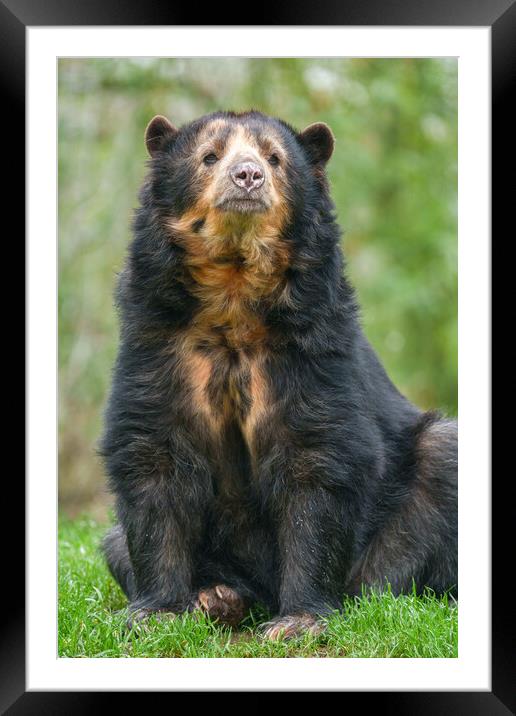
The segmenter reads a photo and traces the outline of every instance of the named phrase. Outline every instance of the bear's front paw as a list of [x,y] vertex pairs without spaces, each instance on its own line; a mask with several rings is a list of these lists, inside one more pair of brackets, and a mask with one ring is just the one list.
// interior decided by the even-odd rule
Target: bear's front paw
[[181,613],[193,611],[196,607],[195,601],[192,596],[189,601],[162,606],[147,605],[141,603],[135,602],[129,605],[129,613],[126,626],[130,629],[139,624],[144,623],[149,617],[154,615],[158,620],[163,621],[172,619]]
[[305,613],[303,614],[289,615],[276,618],[261,625],[260,630],[264,638],[276,641],[290,639],[307,633],[315,636],[321,634],[325,627],[325,623],[313,615]]
[[212,618],[228,626],[236,627],[244,618],[247,610],[247,605],[245,599],[238,594],[235,590],[225,585],[218,585],[213,587],[200,590],[197,599],[197,607],[208,614]]
[[130,629],[145,622],[151,615],[156,615],[158,619],[168,619],[175,618],[178,612],[172,611],[168,608],[161,608],[141,607],[143,608],[130,609],[127,621],[127,627]]

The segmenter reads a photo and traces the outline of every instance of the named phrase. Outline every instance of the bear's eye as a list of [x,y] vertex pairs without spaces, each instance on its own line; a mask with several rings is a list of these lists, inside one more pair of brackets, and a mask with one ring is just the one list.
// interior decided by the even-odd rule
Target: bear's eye
[[213,153],[209,153],[203,158],[203,162],[208,165],[215,164],[218,160],[218,156]]
[[278,166],[280,161],[278,155],[276,154],[272,154],[269,158],[268,160],[271,165],[274,166]]

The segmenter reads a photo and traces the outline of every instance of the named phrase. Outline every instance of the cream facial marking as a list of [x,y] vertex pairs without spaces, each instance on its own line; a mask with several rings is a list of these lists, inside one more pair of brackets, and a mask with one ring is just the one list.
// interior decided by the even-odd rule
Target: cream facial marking
[[[247,244],[247,250],[256,255],[258,244],[277,237],[289,214],[289,207],[285,197],[286,174],[284,168],[286,162],[279,138],[272,136],[255,136],[252,130],[242,124],[232,124],[221,119],[212,121],[201,133],[198,146],[190,159],[193,165],[199,187],[199,198],[194,206],[181,216],[169,219],[169,226],[180,241],[186,241],[188,236],[195,235],[205,238],[204,253],[213,257],[242,248],[242,242]],[[256,172],[251,179],[237,170],[242,163],[244,173],[256,166]],[[268,162],[272,154],[277,159],[278,165]],[[210,156],[209,164],[204,160]]]
[[[283,171],[280,166],[285,162],[284,153],[278,140],[266,138],[260,142],[249,128],[239,124],[232,126],[220,120],[216,120],[207,126],[201,135],[199,145],[194,155],[201,181],[206,181],[210,185],[203,197],[215,208],[234,213],[250,213],[272,209],[281,199],[279,190]],[[251,195],[256,201],[244,206],[243,200]],[[249,168],[253,169],[251,183],[244,174]],[[269,161],[272,155],[277,160],[277,164]]]

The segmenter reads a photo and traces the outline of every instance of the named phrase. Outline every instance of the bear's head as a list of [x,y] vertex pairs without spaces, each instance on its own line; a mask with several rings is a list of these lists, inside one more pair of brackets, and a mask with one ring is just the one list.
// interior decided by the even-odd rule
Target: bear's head
[[[129,266],[120,281],[119,301],[130,303],[133,311],[154,306],[156,324],[176,322],[178,326],[196,325],[189,333],[192,344],[229,345],[236,347],[259,345],[271,340],[271,330],[286,336],[287,325],[298,332],[338,297],[342,264],[338,230],[324,169],[334,149],[334,136],[324,123],[316,123],[299,132],[286,123],[256,111],[240,113],[215,112],[176,129],[166,117],[156,116],[146,128],[145,143],[150,156],[149,171],[140,194],[140,204],[133,223],[135,238],[131,246]],[[144,312],[145,333],[149,332],[149,314]]]
[[162,116],[155,116],[146,128],[145,143],[151,158],[153,199],[161,214],[167,218],[169,229],[179,242],[202,236],[205,240],[204,246],[214,254],[224,250],[224,243],[256,238],[261,240],[279,236],[298,210],[306,210],[311,196],[324,186],[324,167],[333,152],[334,139],[330,129],[323,123],[312,124],[300,133],[287,124],[256,111],[242,113],[219,112],[203,117],[178,129]]

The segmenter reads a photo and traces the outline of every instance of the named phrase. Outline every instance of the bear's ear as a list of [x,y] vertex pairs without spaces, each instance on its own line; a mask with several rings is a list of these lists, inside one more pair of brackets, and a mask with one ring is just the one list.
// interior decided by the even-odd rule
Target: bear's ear
[[170,123],[168,119],[160,115],[156,115],[149,123],[145,131],[145,145],[150,156],[153,156],[162,149],[164,142],[178,134],[178,130]]
[[335,141],[334,136],[330,128],[325,123],[319,122],[310,125],[298,134],[298,140],[307,152],[313,164],[326,164],[333,152]]

